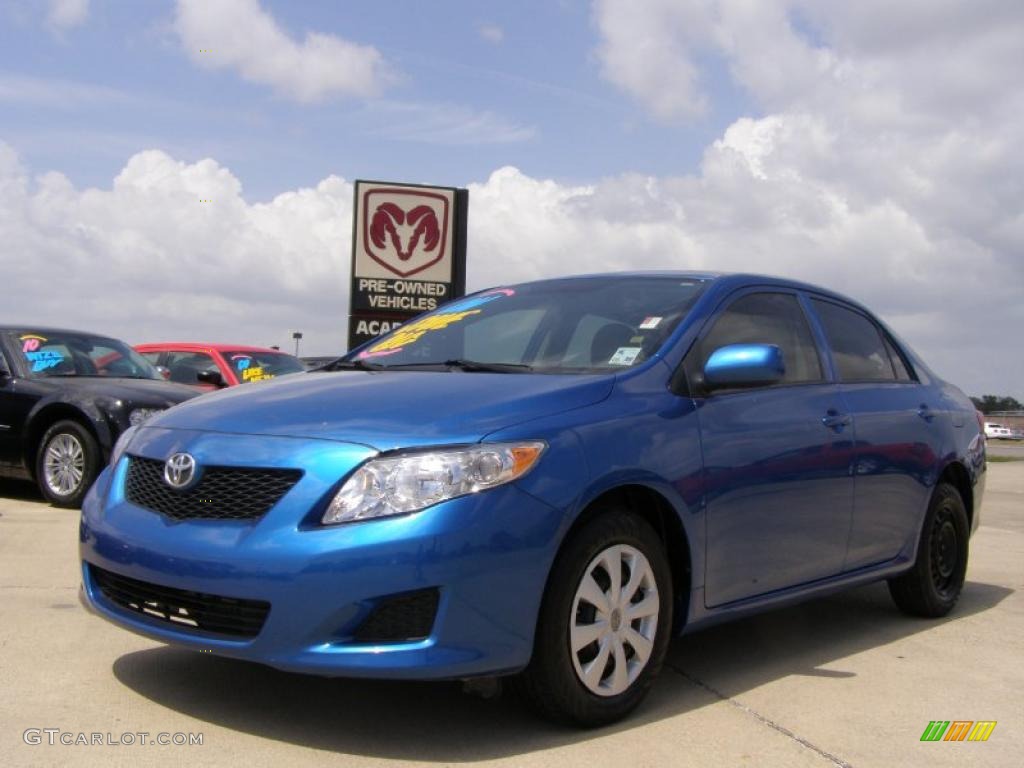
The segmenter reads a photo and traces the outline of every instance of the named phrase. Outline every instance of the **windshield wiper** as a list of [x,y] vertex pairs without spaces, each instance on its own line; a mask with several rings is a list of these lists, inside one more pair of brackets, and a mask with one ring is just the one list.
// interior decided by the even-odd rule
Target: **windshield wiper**
[[527,364],[514,363],[484,362],[458,358],[444,361],[446,366],[455,368],[469,372],[496,372],[505,373],[528,372],[533,370],[533,367]]
[[455,358],[442,361],[401,363],[379,366],[381,370],[403,370],[413,368],[444,368],[450,370],[454,369],[467,372],[521,373],[533,371],[533,367],[525,364],[475,361],[461,358]]
[[350,360],[339,358],[309,372],[311,373],[326,371],[347,370],[381,370],[383,366],[358,359]]

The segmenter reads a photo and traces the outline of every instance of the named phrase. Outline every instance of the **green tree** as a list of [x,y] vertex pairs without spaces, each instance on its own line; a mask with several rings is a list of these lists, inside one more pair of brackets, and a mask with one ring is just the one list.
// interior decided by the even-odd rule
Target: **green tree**
[[1012,396],[998,396],[987,394],[980,398],[972,397],[971,399],[977,409],[986,414],[1001,411],[1005,411],[1024,410],[1024,406]]

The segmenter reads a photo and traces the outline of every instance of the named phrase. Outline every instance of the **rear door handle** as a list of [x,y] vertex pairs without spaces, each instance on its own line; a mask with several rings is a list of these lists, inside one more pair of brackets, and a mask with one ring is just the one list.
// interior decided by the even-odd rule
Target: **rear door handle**
[[821,420],[824,426],[840,433],[844,428],[852,423],[852,418],[850,415],[841,413],[835,409],[829,409],[826,414]]
[[917,414],[923,419],[927,422],[931,422],[934,419],[935,415],[926,403],[922,403],[917,410]]

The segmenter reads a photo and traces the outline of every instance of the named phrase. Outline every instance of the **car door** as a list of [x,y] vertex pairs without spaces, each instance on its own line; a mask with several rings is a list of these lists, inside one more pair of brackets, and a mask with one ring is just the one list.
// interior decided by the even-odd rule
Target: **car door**
[[815,339],[798,294],[774,289],[749,291],[735,298],[708,323],[684,362],[689,382],[698,382],[705,363],[714,350],[730,344],[756,343],[777,345],[783,354],[785,374],[780,384],[696,396],[704,466],[706,529],[705,602],[710,608],[834,575],[841,571],[846,549],[852,508],[849,431],[837,386],[828,381]]
[[853,307],[817,296],[809,302],[822,327],[846,407],[853,418],[856,443],[854,455],[854,511],[845,571],[893,559],[918,533],[918,526],[930,495],[931,473],[936,463],[937,426],[943,417],[941,401],[929,387],[917,380],[910,365],[891,338],[870,317]]
[[0,338],[0,468],[11,464],[14,444],[14,371],[3,349],[3,342]]
[[9,470],[20,468],[22,464],[22,452],[25,426],[28,415],[40,396],[35,387],[22,378],[19,363],[15,358],[14,347],[0,334],[0,361],[9,375],[0,377],[0,466]]

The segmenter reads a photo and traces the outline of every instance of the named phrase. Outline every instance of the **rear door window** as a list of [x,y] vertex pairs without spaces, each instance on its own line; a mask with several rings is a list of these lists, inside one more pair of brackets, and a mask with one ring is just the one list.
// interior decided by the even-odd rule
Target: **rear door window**
[[[840,380],[848,382],[863,381],[897,381],[897,373],[880,331],[872,321],[860,313],[827,301],[812,299],[812,304],[822,322],[837,369]],[[909,373],[903,368],[903,374],[909,377]]]

